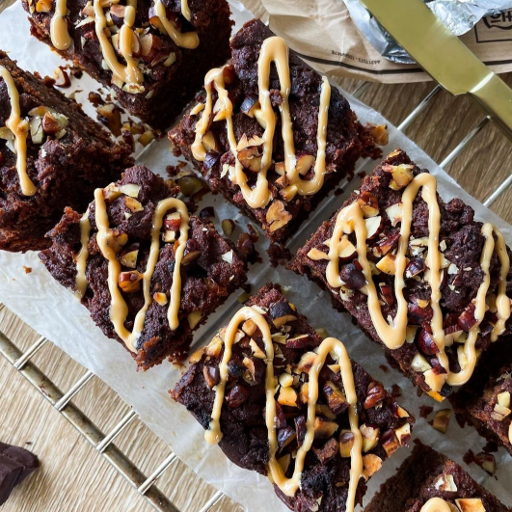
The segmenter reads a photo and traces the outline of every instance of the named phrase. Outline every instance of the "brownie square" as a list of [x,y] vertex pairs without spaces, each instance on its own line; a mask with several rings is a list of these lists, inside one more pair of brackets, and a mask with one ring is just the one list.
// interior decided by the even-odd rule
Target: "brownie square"
[[50,248],[40,253],[40,258],[54,278],[77,295],[89,310],[93,319],[106,336],[122,343],[130,352],[140,369],[147,369],[167,358],[178,362],[185,357],[192,341],[192,332],[237,288],[246,281],[246,265],[229,242],[219,235],[212,223],[188,214],[186,205],[176,198],[179,189],[163,180],[144,167],[136,166],[125,171],[120,181],[95,191],[94,200],[83,216],[68,207],[60,222],[48,235],[52,243]]
[[[66,13],[56,12],[58,2],[47,0],[22,0],[23,7],[29,14],[32,34],[78,66],[113,92],[114,96],[127,111],[155,128],[164,129],[194,96],[201,85],[205,74],[211,67],[225,63],[229,57],[229,40],[232,24],[229,7],[225,0],[126,0],[108,2],[81,0],[67,2]],[[52,22],[56,28],[52,37]],[[126,48],[122,44],[123,39],[127,39]]]
[[329,222],[325,222],[298,252],[290,268],[300,274],[306,275],[331,292],[334,306],[345,308],[372,339],[384,345],[391,362],[400,368],[420,388],[438,401],[468,381],[473,372],[480,353],[488,348],[491,341],[511,333],[510,314],[511,281],[510,254],[500,232],[491,225],[475,221],[473,209],[456,197],[446,203],[436,194],[437,183],[434,177],[416,166],[402,150],[395,150],[361,184]]
[[385,482],[381,487],[379,491],[365,508],[365,512],[464,512],[506,512],[510,510],[488,491],[473,480],[463,468],[443,455],[417,441],[411,456],[401,465],[396,474]]
[[[381,153],[376,147],[374,138],[379,130],[384,139],[387,135],[384,127],[362,127],[347,101],[335,87],[330,88],[327,80],[307,65],[258,19],[247,23],[231,40],[231,62],[221,70],[212,70],[205,79],[205,93],[198,98],[198,102],[169,134],[170,139],[181,152],[208,180],[213,191],[222,193],[226,198],[259,223],[271,242],[284,243],[311,211],[342,179],[352,175],[356,161],[361,157],[379,157]],[[280,74],[276,72],[272,59],[279,62]]]
[[512,418],[511,413],[512,377],[512,339],[508,338],[494,344],[483,356],[472,379],[458,392],[450,396],[450,400],[454,409],[459,422],[462,426],[467,422],[474,425],[487,440],[498,443],[503,446],[512,454]]
[[67,205],[78,210],[85,209],[94,188],[102,186],[119,177],[123,169],[133,164],[130,154],[131,150],[127,145],[114,143],[106,131],[88,117],[75,101],[67,98],[39,76],[21,70],[5,53],[0,50],[0,249],[11,251],[39,250],[48,247],[50,241],[44,238],[45,233],[57,223]]
[[[408,443],[414,419],[386,392],[382,384],[374,379],[360,366],[345,355],[335,359],[332,354],[340,350],[341,343],[332,339],[323,340],[308,322],[282,294],[278,285],[268,284],[249,300],[246,307],[238,312],[227,327],[220,330],[208,346],[202,348],[191,356],[189,368],[170,395],[185,406],[203,427],[210,442],[213,437],[230,460],[239,466],[268,476],[274,484],[276,493],[291,510],[330,512],[350,510],[349,487],[353,486],[354,503],[361,503],[367,481],[396,450]],[[212,418],[216,396],[224,382],[224,399],[217,403],[221,404],[219,432]],[[351,449],[362,456],[361,472],[353,464],[357,477],[351,481]],[[295,490],[279,480],[291,478],[296,469]],[[315,410],[315,418],[308,416],[308,408]],[[270,444],[269,432],[275,434],[274,444]],[[315,396],[314,385],[318,381],[317,399],[310,398]],[[363,445],[359,449],[356,438],[359,434]],[[270,344],[275,352],[273,358],[269,357]],[[225,362],[226,347],[232,347]],[[234,336],[234,344],[230,345],[230,331]],[[275,400],[275,411],[268,395]],[[357,419],[351,418],[353,411],[357,411]],[[308,433],[308,423],[315,426]],[[302,446],[307,453],[300,454]],[[304,465],[299,467],[302,456]]]

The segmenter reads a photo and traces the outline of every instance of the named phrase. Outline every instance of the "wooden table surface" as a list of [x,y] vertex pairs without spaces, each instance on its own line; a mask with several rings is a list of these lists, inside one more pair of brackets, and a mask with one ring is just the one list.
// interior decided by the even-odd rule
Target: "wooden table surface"
[[[80,435],[7,361],[0,357],[0,441],[27,447],[40,457],[43,468],[17,488],[1,512],[87,512],[110,511],[148,512],[154,510]],[[435,160],[440,163],[484,115],[466,98],[455,98],[441,91],[435,99],[405,132]],[[482,201],[510,174],[512,159],[509,142],[489,123],[447,170],[466,190]],[[432,83],[403,85],[387,85],[371,84],[360,99],[382,113],[395,125],[401,122],[434,87]],[[195,512],[215,491],[199,480],[184,464],[176,462],[159,481],[158,486],[182,511]],[[87,393],[81,393],[72,401],[107,433],[130,409],[99,379],[95,378],[87,387]],[[137,419],[115,442],[125,453],[149,475],[170,449]],[[66,390],[83,375],[84,369],[52,344],[48,344],[32,359],[61,389]],[[13,340],[20,349],[27,349],[39,336],[5,308],[0,313],[0,330]],[[507,221],[512,222],[512,210],[509,206],[512,196],[510,187],[491,207]],[[224,498],[211,510],[227,512],[241,511],[240,507]],[[246,5],[258,15],[262,12],[259,0],[245,0]],[[339,81],[349,92],[361,84],[350,80]],[[507,75],[506,82],[512,85],[512,75]]]

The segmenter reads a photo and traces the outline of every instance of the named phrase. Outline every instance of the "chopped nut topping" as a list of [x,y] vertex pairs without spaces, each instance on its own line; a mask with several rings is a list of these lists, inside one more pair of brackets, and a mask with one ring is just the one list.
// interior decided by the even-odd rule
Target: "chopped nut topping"
[[340,451],[341,457],[346,458],[350,457],[352,448],[354,446],[355,438],[354,434],[349,430],[342,430],[340,438]]
[[396,166],[384,164],[382,168],[384,172],[391,173],[392,179],[389,186],[394,190],[400,190],[408,185],[412,181],[413,177],[412,169],[414,169],[414,165],[402,164]]
[[188,315],[188,322],[191,329],[194,329],[199,323],[202,317],[202,312],[200,311],[196,311],[191,313]]
[[445,491],[450,492],[457,492],[458,489],[453,478],[452,474],[442,474],[439,478],[434,485],[437,490]]
[[297,407],[297,393],[293,388],[289,387],[282,387],[279,393],[278,402],[282,405],[293,407]]
[[368,452],[377,446],[379,439],[380,430],[377,428],[366,424],[362,424],[359,428],[363,438],[363,452]]
[[128,272],[121,272],[119,275],[119,279],[118,284],[122,291],[126,293],[132,293],[138,291],[140,287],[143,276],[140,272],[136,271],[130,271]]
[[286,210],[283,202],[279,200],[274,200],[270,206],[266,214],[266,220],[270,227],[270,232],[274,232],[283,227],[289,222],[292,218],[291,214]]
[[461,512],[491,512],[486,510],[481,499],[477,498],[465,498],[463,499],[456,499],[455,502],[460,511]]
[[447,430],[452,414],[452,409],[444,409],[436,412],[433,422],[433,428],[444,434]]
[[367,480],[377,472],[381,469],[383,462],[381,458],[376,455],[372,454],[368,454],[363,456],[363,477]]

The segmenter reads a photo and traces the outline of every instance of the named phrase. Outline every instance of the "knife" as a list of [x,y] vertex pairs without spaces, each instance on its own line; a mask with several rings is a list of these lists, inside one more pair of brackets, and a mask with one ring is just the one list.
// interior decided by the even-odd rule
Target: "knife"
[[468,94],[495,122],[508,138],[512,141],[512,91],[505,82],[479,60],[437,17],[421,0],[359,0],[379,22],[416,61],[431,76],[444,88],[454,95]]

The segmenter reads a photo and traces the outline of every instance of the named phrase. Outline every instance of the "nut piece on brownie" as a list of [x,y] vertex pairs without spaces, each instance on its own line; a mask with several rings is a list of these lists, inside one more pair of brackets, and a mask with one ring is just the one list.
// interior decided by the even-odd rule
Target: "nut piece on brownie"
[[489,441],[498,443],[505,447],[512,456],[512,338],[508,337],[498,343],[492,345],[490,349],[483,355],[475,373],[469,383],[458,392],[451,395],[450,399],[459,422],[463,424],[467,422],[474,425],[482,436]]
[[331,292],[334,304],[342,305],[357,321],[360,327],[374,340],[384,345],[391,360],[425,392],[440,401],[455,387],[463,386],[474,372],[479,355],[496,339],[511,333],[510,310],[511,285],[510,252],[500,231],[491,224],[474,221],[474,210],[457,198],[446,203],[437,195],[437,182],[434,176],[416,166],[402,150],[396,150],[365,179],[360,187],[331,219],[322,225],[299,252],[289,268],[309,277]]
[[29,14],[32,34],[78,66],[108,88],[129,113],[138,117],[155,128],[163,129],[169,126],[172,119],[179,114],[200,87],[204,76],[210,67],[224,64],[229,57],[229,40],[232,24],[228,2],[224,0],[106,0],[76,0],[72,1],[22,0],[23,7]]
[[256,471],[270,478],[278,495],[291,510],[302,511],[333,512],[353,512],[356,503],[361,503],[368,479],[381,468],[383,461],[409,442],[413,418],[386,392],[382,384],[371,377],[361,366],[350,360],[342,343],[334,338],[322,339],[297,310],[281,293],[278,286],[269,283],[257,293],[208,344],[190,357],[191,366],[171,393],[174,399],[187,407],[206,431],[205,436],[209,442],[218,443],[229,459],[240,467]]
[[79,210],[85,209],[94,188],[119,178],[123,169],[133,164],[128,146],[123,143],[115,145],[105,130],[87,116],[75,101],[67,98],[39,76],[23,71],[0,49],[0,249],[12,251],[40,250],[50,245],[44,234],[58,222],[66,205]]
[[121,179],[103,189],[96,189],[93,200],[84,216],[68,208],[60,222],[48,235],[53,245],[40,254],[40,258],[54,278],[77,295],[89,310],[93,319],[106,336],[123,343],[141,369],[147,369],[167,358],[180,362],[185,357],[191,344],[193,331],[237,288],[244,284],[246,279],[246,264],[238,255],[230,242],[221,237],[210,222],[189,214],[186,205],[177,196],[179,189],[168,184],[145,167],[135,166],[125,171]]
[[382,484],[380,490],[365,508],[365,512],[509,512],[509,508],[500,503],[498,499],[475,481],[457,464],[438,452],[416,441],[416,445],[411,456],[403,462],[395,475]]
[[205,91],[177,127],[170,132],[169,138],[184,155],[208,180],[214,192],[219,192],[259,223],[270,241],[282,243],[291,235],[314,207],[344,178],[353,174],[355,163],[360,157],[379,157],[381,153],[376,147],[371,127],[363,128],[345,98],[323,77],[307,65],[258,19],[247,23],[231,40],[231,62],[222,68],[210,70],[205,79]]

